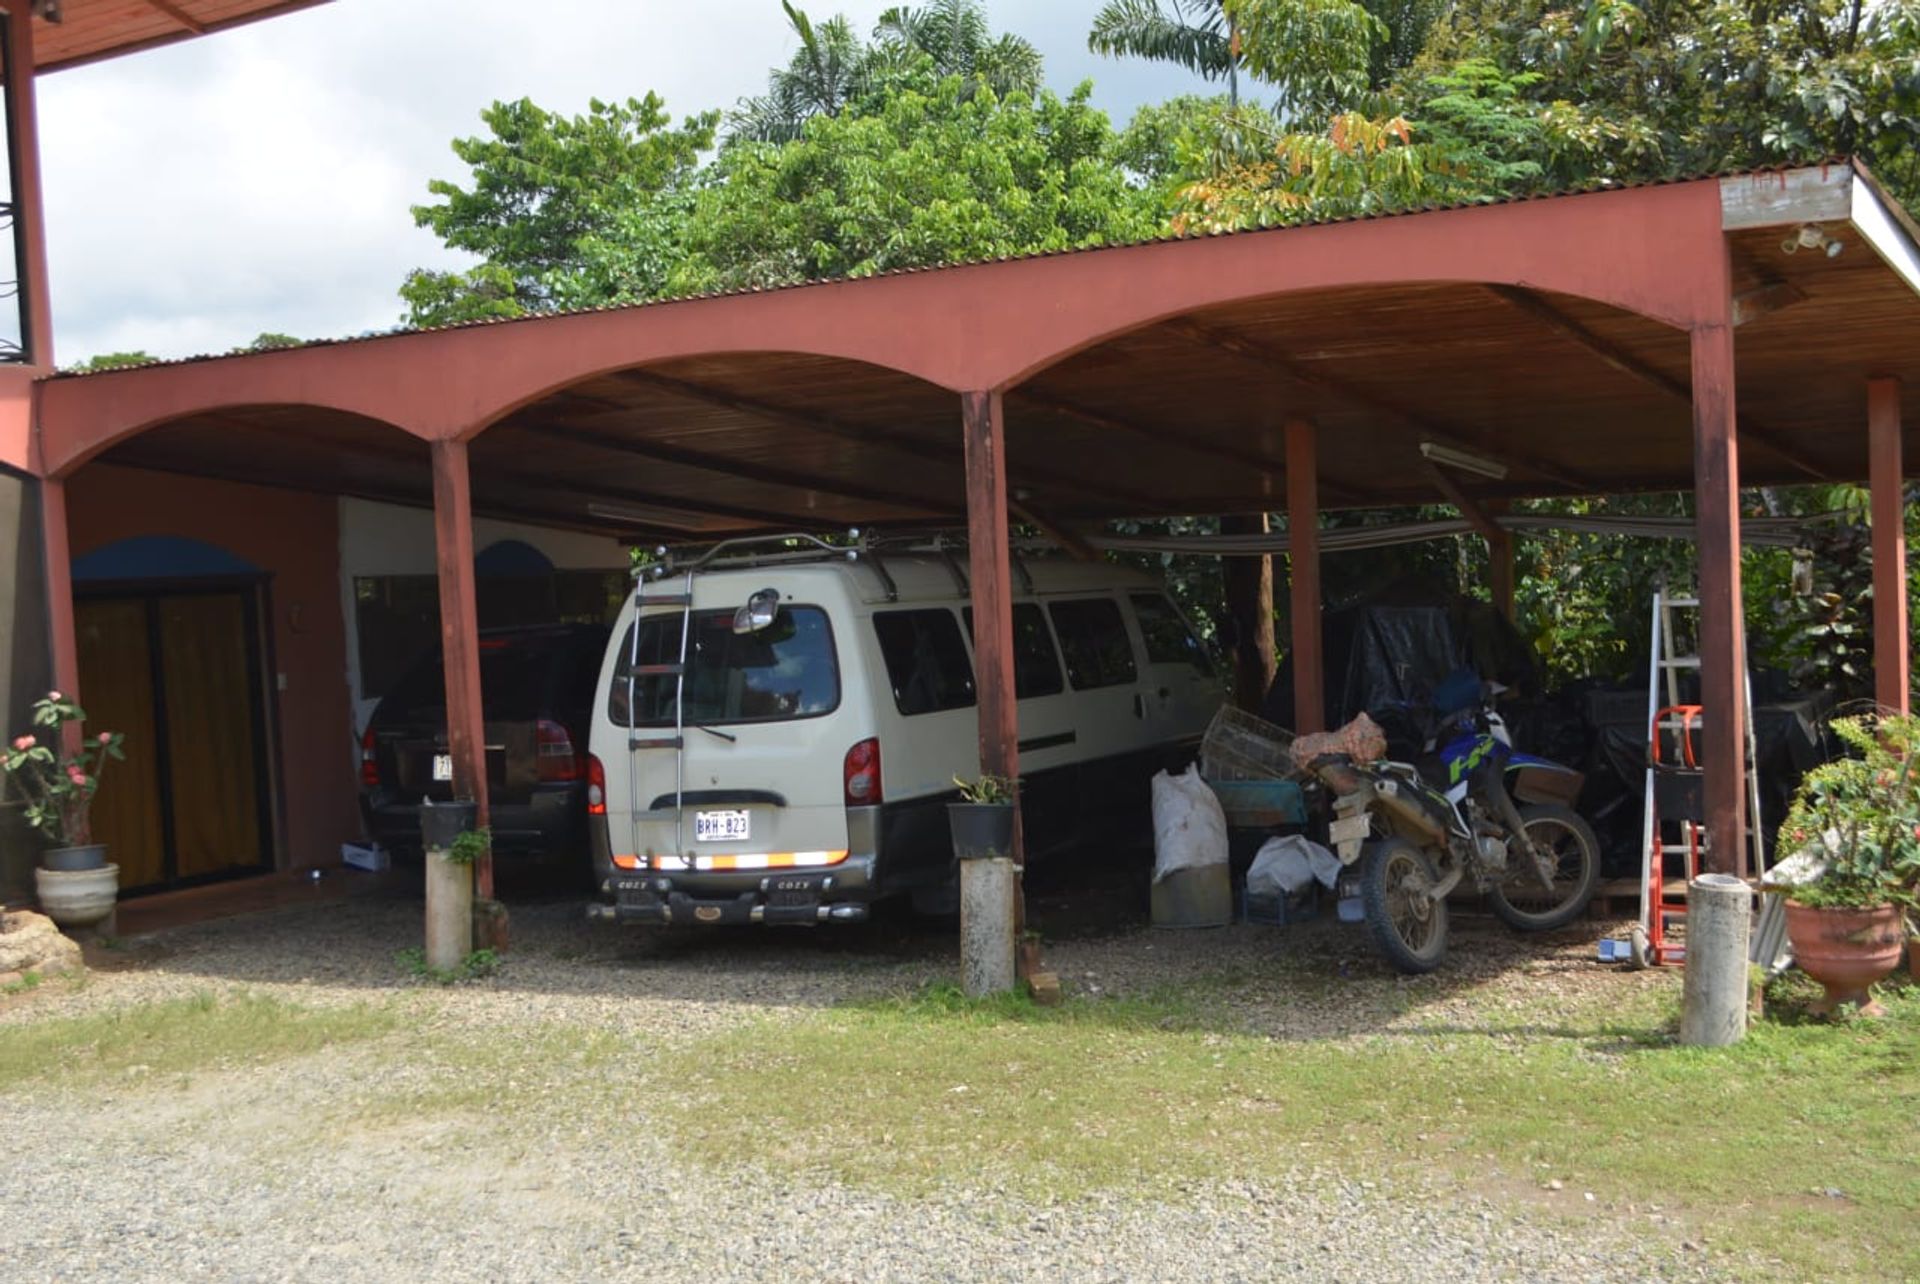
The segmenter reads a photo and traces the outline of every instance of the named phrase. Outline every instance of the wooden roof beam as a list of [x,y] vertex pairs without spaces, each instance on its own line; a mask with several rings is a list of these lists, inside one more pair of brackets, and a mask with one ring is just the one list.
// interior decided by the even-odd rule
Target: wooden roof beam
[[[1661,371],[1625,348],[1601,336],[1530,291],[1510,286],[1489,284],[1483,288],[1599,358],[1602,362],[1691,406],[1692,384]],[[1810,478],[1825,480],[1825,471],[1798,452],[1786,439],[1783,433],[1757,422],[1751,414],[1738,413],[1739,425],[1743,433]]]
[[[1161,446],[1206,456],[1253,469],[1269,484],[1285,480],[1284,464],[1260,452],[1213,441],[1172,434],[1124,419],[1088,409],[1056,397],[1023,388],[1011,394],[1037,407],[1096,428],[1140,437]],[[1343,504],[1359,502],[1353,492],[1337,485],[1323,483],[1322,490]]]
[[[924,458],[965,465],[964,447],[960,442],[931,441],[895,428],[852,424],[816,412],[801,410],[738,395],[646,370],[632,368],[619,374],[622,380],[809,431],[849,440],[866,447],[883,447]],[[1009,486],[1017,482],[1023,486],[1037,481],[1044,488],[1077,494],[1105,504],[1117,500],[1142,506],[1142,511],[1155,511],[1163,501],[1158,498],[1109,486],[1096,489],[1064,473],[1027,464],[1016,467],[1009,459]]]
[[1427,472],[1441,493],[1483,537],[1496,542],[1508,534],[1492,514],[1446,468],[1429,463]]
[[1482,454],[1508,465],[1584,493],[1601,493],[1606,488],[1592,478],[1535,461],[1511,456],[1492,446],[1485,438],[1440,423],[1395,400],[1311,367],[1270,345],[1212,328],[1185,317],[1163,323],[1161,328],[1201,345],[1218,348],[1255,364],[1274,369],[1294,381],[1392,417],[1432,439]]
[[197,19],[176,4],[166,0],[145,0],[146,5],[171,19],[182,27],[196,35],[206,35],[209,29],[206,24]]
[[522,418],[510,421],[508,426],[541,436],[594,448],[761,483],[902,508],[921,510],[932,516],[955,517],[964,511],[953,504],[919,498],[895,488],[869,487],[776,466],[733,459],[673,445],[549,421]]
[[1072,557],[1082,561],[1099,561],[1101,555],[1083,536],[1064,524],[1035,509],[1028,503],[1009,497],[1008,507],[1015,517],[1035,527]]

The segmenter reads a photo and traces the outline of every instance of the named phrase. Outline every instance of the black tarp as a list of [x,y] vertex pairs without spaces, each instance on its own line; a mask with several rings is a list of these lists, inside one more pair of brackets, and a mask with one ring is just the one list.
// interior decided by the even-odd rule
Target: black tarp
[[[1537,688],[1537,670],[1529,647],[1510,623],[1488,603],[1451,594],[1416,581],[1401,581],[1364,601],[1328,612],[1322,617],[1327,727],[1338,727],[1363,710],[1394,732],[1397,707],[1423,704],[1446,677],[1463,666],[1525,694]],[[1291,656],[1281,666],[1265,702],[1265,717],[1284,726],[1296,726]]]

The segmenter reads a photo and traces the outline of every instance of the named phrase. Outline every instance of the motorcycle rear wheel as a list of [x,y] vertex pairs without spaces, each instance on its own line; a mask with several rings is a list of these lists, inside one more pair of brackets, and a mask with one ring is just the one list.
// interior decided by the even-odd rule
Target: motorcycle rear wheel
[[1514,845],[1510,845],[1506,872],[1489,890],[1489,899],[1495,915],[1514,930],[1535,932],[1553,930],[1567,925],[1585,911],[1597,884],[1600,861],[1598,840],[1585,820],[1565,806],[1541,804],[1521,807],[1520,815],[1530,841],[1547,849],[1555,861],[1552,890],[1543,887],[1529,859]]
[[1429,860],[1421,850],[1403,839],[1393,838],[1370,843],[1363,860],[1359,882],[1365,920],[1380,952],[1398,971],[1411,974],[1429,973],[1439,966],[1446,953],[1448,936],[1448,908],[1444,898],[1430,899],[1424,892],[1438,881]]

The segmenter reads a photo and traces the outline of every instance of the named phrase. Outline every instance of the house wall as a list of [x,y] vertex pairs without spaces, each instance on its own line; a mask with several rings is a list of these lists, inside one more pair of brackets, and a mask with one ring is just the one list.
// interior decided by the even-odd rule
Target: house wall
[[345,628],[341,610],[338,501],[332,497],[95,463],[83,467],[67,484],[72,555],[77,559],[105,545],[137,536],[170,535],[214,543],[270,575],[264,609],[271,623],[270,684],[276,688],[277,768],[282,829],[278,863],[293,868],[337,861],[340,843],[360,835]]
[[[0,547],[12,549],[10,555],[0,556],[0,675],[0,731],[10,737],[28,726],[32,703],[48,690],[51,672],[38,482],[15,470],[0,466],[0,533],[6,536]],[[32,870],[42,843],[22,819],[17,800],[10,792],[0,807],[0,903],[20,900],[32,885]]]

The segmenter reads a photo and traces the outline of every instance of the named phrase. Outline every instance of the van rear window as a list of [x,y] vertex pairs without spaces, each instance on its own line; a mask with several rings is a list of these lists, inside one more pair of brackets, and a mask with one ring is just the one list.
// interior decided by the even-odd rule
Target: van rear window
[[971,665],[959,628],[951,609],[924,609],[877,612],[872,619],[896,705],[901,715],[910,716],[974,706],[975,694]]
[[[840,685],[832,631],[825,613],[819,607],[782,606],[771,626],[754,634],[734,634],[732,610],[698,611],[691,616],[683,719],[688,726],[790,720],[825,715],[839,704]],[[639,665],[672,664],[679,659],[682,619],[679,613],[662,613],[641,618],[622,638],[608,695],[608,715],[615,724],[628,725],[628,690],[637,628]],[[635,726],[673,725],[676,679],[670,676],[651,675],[633,678]]]

